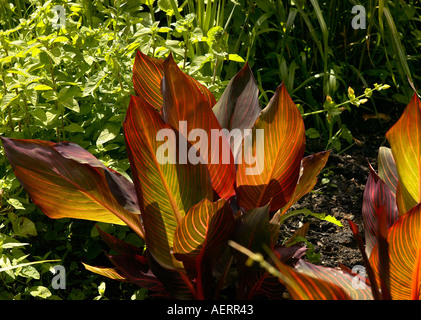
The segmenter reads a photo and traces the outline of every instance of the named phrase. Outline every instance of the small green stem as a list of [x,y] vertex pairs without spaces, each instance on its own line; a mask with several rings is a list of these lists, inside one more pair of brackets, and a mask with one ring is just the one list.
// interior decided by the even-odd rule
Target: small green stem
[[13,133],[14,129],[14,126],[12,120],[12,116],[10,106],[7,107],[7,108],[9,120],[9,124],[12,131]]
[[153,4],[150,4],[149,6],[151,17],[153,23],[152,24],[156,23],[155,22],[155,20],[154,9]]
[[215,63],[213,76],[212,85],[214,85],[216,80],[216,76],[218,64],[219,60],[218,62],[218,58],[216,58],[216,62]]
[[[52,60],[49,56],[49,61],[51,65],[50,71],[51,79],[53,86],[54,91],[57,92],[57,88],[55,80],[54,65]],[[60,141],[60,129],[57,125],[56,130],[56,135],[59,143]],[[59,109],[57,100],[54,101],[54,102],[56,110],[58,110]],[[62,129],[64,128],[63,117],[63,111],[61,114]],[[49,46],[48,48],[47,46],[47,50],[50,50]]]
[[25,110],[25,124],[29,133],[30,136],[31,134],[31,132],[29,124],[29,116],[27,100],[26,100],[27,98],[25,94],[23,94],[23,99]]
[[187,60],[188,50],[189,34],[189,32],[187,32],[187,34],[185,38],[185,42],[184,55],[183,67],[183,71],[185,71],[186,64]]
[[321,109],[323,110],[318,110],[313,112],[307,113],[302,114],[302,117],[309,116],[309,115],[313,115],[323,113],[329,111],[325,109]]
[[[348,100],[339,104],[338,104],[334,107],[338,108],[347,104],[351,103],[351,101],[355,100],[359,100],[365,97],[367,97],[367,95],[372,93],[372,92],[377,89],[369,89],[371,90],[359,96],[352,100]],[[323,110],[319,110],[307,113],[302,114],[302,117],[318,114],[330,111],[326,109],[321,109]]]
[[341,152],[337,152],[337,155],[339,155],[343,153],[354,146],[355,146],[356,143],[355,142],[353,143],[340,151]]
[[[7,110],[9,121],[9,125],[11,129],[12,133],[14,130],[14,128],[12,120],[12,116],[10,106],[7,106]],[[2,72],[3,87],[4,95],[7,93],[7,90],[5,76],[4,72]]]
[[121,78],[121,74],[119,70],[118,75],[118,79],[120,87],[122,91],[124,90]]

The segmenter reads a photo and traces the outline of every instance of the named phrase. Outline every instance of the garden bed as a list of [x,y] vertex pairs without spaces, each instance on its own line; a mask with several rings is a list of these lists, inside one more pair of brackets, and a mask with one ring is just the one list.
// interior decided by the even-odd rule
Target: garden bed
[[[287,238],[305,222],[310,223],[307,239],[314,247],[315,254],[320,254],[319,263],[325,266],[336,267],[342,264],[352,269],[355,265],[363,265],[362,258],[347,221],[351,220],[359,226],[360,233],[364,239],[364,229],[361,211],[364,191],[369,173],[368,163],[372,164],[373,168],[377,169],[377,155],[379,147],[383,145],[388,145],[385,135],[388,130],[396,121],[401,113],[402,106],[398,105],[381,108],[388,111],[391,120],[387,121],[373,119],[363,120],[364,111],[359,109],[353,117],[346,120],[348,126],[352,128],[354,137],[360,142],[342,153],[332,152],[324,169],[321,173],[317,183],[312,192],[303,197],[291,210],[308,209],[315,213],[322,213],[333,216],[342,223],[343,227],[337,226],[327,221],[323,221],[311,216],[306,217],[300,216],[287,220],[281,227],[280,240]],[[323,146],[314,141],[307,139],[307,151],[312,154],[322,150]]]

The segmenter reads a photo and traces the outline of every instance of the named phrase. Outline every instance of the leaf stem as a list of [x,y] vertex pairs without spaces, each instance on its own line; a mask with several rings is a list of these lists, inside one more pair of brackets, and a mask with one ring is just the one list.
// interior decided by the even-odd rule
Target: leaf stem
[[[9,121],[9,125],[12,132],[14,131],[14,126],[13,124],[11,110],[9,105],[7,106],[7,110]],[[2,76],[3,84],[4,96],[7,92],[7,90],[5,76],[4,72],[2,72]]]

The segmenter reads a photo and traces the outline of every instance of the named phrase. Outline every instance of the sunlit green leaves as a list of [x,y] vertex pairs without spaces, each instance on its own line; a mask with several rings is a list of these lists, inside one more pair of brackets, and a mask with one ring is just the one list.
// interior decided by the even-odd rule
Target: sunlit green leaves
[[49,289],[44,286],[34,286],[29,289],[30,294],[34,297],[37,297],[45,299],[51,296],[52,294]]
[[24,216],[18,217],[15,213],[11,212],[8,215],[12,225],[14,233],[17,236],[24,237],[37,236],[37,233],[35,225],[30,219]]
[[[30,261],[29,254],[25,254],[24,251],[30,243],[23,243],[4,234],[0,233],[0,278],[3,284],[9,283],[14,280],[24,278],[24,281],[39,280],[41,276],[40,268],[35,265],[46,264],[52,262],[56,262],[59,260],[46,260]],[[7,292],[0,292],[0,298],[2,299],[6,298]]]
[[102,145],[114,139],[119,133],[121,128],[119,126],[111,124],[108,124],[103,128],[98,137],[96,143],[97,146]]

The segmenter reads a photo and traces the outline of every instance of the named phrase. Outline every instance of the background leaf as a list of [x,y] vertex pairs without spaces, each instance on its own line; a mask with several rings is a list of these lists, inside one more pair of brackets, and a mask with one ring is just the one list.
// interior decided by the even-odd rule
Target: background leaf
[[[231,132],[235,129],[240,129],[244,135],[244,130],[252,128],[261,111],[261,109],[258,98],[259,90],[251,70],[247,63],[231,80],[218,101],[212,109],[222,128],[226,128]],[[235,159],[240,150],[234,150],[234,146],[237,141],[229,141]]]

